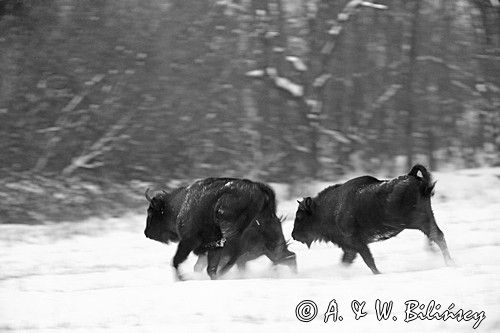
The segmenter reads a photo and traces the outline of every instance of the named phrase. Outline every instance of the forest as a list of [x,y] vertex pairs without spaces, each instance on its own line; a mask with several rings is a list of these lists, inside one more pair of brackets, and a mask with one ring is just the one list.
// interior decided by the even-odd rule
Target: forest
[[500,166],[500,1],[496,0],[233,0],[48,0],[42,1],[0,0],[0,223],[29,223],[76,220],[97,214],[120,215],[125,210],[147,207],[143,195],[147,186],[158,189],[209,176],[245,177],[262,181],[295,185],[315,180],[333,181],[346,174],[369,173],[392,177],[406,171],[417,161],[434,170]]

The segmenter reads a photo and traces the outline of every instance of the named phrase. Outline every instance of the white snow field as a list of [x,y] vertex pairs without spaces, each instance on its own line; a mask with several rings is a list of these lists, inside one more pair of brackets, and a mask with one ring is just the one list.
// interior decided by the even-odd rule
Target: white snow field
[[[108,219],[92,219],[79,223],[48,224],[39,226],[0,225],[0,331],[77,332],[293,332],[403,332],[500,332],[500,168],[457,171],[433,174],[438,181],[432,204],[438,224],[444,233],[456,266],[446,267],[440,252],[429,251],[423,234],[416,231],[404,231],[393,239],[369,245],[382,275],[374,276],[359,257],[350,268],[340,265],[341,250],[332,244],[314,243],[310,250],[303,244],[292,242],[290,248],[297,253],[299,272],[296,276],[285,267],[272,268],[267,258],[260,258],[250,263],[248,273],[242,274],[235,269],[221,280],[211,282],[205,273],[192,273],[196,257],[191,255],[182,267],[191,280],[176,283],[170,264],[177,245],[164,245],[145,238],[143,232],[146,214],[132,215]],[[470,310],[477,315],[483,310],[486,317],[474,331],[473,326],[477,321],[470,312],[465,317],[472,320],[416,320],[405,322],[405,303],[408,299],[427,304],[432,300],[441,305],[441,312],[454,303],[453,311]],[[318,315],[310,322],[300,322],[295,315],[296,304],[307,299],[317,303]],[[295,197],[286,201],[280,199],[279,212],[289,216],[284,224],[285,238],[290,238],[296,206]],[[376,299],[395,302],[389,320],[377,320],[374,308]],[[324,322],[324,315],[332,298],[336,300],[338,311],[343,320]],[[365,301],[366,316],[356,321],[351,306],[352,300]],[[316,189],[303,195],[313,195],[326,184],[318,184]]]

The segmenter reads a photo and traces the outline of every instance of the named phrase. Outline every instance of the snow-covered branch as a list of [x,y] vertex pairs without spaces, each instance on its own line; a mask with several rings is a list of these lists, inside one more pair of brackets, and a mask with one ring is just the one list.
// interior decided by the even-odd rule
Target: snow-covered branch
[[313,87],[319,88],[324,86],[327,81],[332,77],[332,75],[328,73],[324,73],[315,79],[313,83]]
[[274,84],[279,88],[286,91],[295,97],[302,97],[304,94],[304,87],[301,85],[297,84],[286,78],[278,76],[274,78]]
[[277,70],[273,67],[269,67],[265,69],[259,69],[250,71],[246,73],[246,76],[254,78],[262,78],[265,76],[269,77],[273,83],[276,87],[287,92],[294,97],[303,97],[304,93],[304,88],[302,85],[295,83],[287,78],[279,76]]
[[[39,133],[60,132],[62,129],[70,127],[69,116],[74,109],[81,103],[86,93],[85,94],[75,95],[63,108],[60,115],[57,119],[52,127],[37,131]],[[47,154],[40,156],[35,165],[33,169],[35,171],[39,171],[45,168],[49,160],[52,156],[55,147],[62,139],[60,135],[53,135],[48,141],[45,149]]]
[[491,55],[477,54],[473,56],[479,59],[482,59],[494,61],[500,61],[500,56]]
[[80,103],[83,99],[84,96],[82,95],[75,95],[66,106],[62,109],[62,113],[67,113],[73,111]]
[[383,94],[377,98],[377,100],[372,104],[371,109],[376,109],[380,107],[384,104],[394,96],[395,96],[398,91],[402,88],[402,85],[398,84],[391,84],[393,85],[389,86]]
[[90,147],[86,148],[82,154],[72,159],[70,164],[63,169],[62,174],[65,175],[69,175],[79,168],[93,168],[104,165],[100,162],[93,161],[93,159],[113,149],[112,143],[120,139],[119,133],[128,123],[132,116],[130,112],[118,120],[114,125],[110,127],[108,131],[91,145]]
[[366,1],[362,1],[360,5],[362,6],[374,8],[374,9],[385,10],[389,8],[386,5],[378,4],[372,2]]
[[256,70],[248,71],[245,75],[249,77],[255,78],[259,78],[264,77],[266,73],[265,70],[259,69]]
[[[268,63],[261,69],[256,69],[246,72],[245,76],[257,79],[261,79],[268,78],[274,87],[286,92],[292,97],[300,100],[300,103],[303,108],[303,118],[311,131],[311,136],[315,138],[315,133],[319,133],[327,135],[336,141],[343,144],[349,144],[355,141],[360,141],[356,138],[352,138],[338,131],[326,129],[320,126],[320,121],[322,118],[323,96],[322,92],[328,81],[332,79],[332,75],[329,72],[329,63],[335,50],[338,45],[338,39],[345,29],[344,25],[356,12],[359,7],[369,7],[379,10],[388,8],[385,5],[377,4],[371,1],[351,0],[346,5],[336,17],[328,22],[331,22],[327,29],[328,38],[320,49],[319,57],[321,66],[318,71],[313,73],[312,76],[306,75],[301,75],[301,80],[300,84],[293,82],[291,79],[281,76],[277,69]],[[295,71],[302,73],[306,72],[310,70],[303,59],[295,55],[288,55],[284,59],[291,64]],[[376,105],[384,103],[394,95],[400,87],[397,85],[392,86],[377,100]],[[308,20],[315,20],[318,13],[317,3],[308,1],[307,6]],[[274,49],[269,40],[277,35],[271,31],[268,31],[264,34],[265,40],[263,45],[271,50]],[[313,143],[310,149],[306,148],[308,152],[313,152],[316,143]],[[313,78],[311,82],[303,81],[310,77]]]
[[294,56],[287,56],[286,59],[288,61],[294,66],[295,70],[302,72],[306,71],[308,69],[306,64],[298,57]]
[[317,125],[318,129],[322,134],[326,134],[327,135],[331,138],[338,142],[346,144],[350,144],[351,142],[351,140],[345,135],[339,131],[335,130],[327,129],[321,126]]
[[431,62],[442,65],[452,70],[460,73],[466,76],[470,77],[474,77],[476,76],[472,73],[464,69],[459,66],[452,64],[446,61],[442,58],[431,55],[422,55],[417,57],[416,56],[416,60],[422,62]]

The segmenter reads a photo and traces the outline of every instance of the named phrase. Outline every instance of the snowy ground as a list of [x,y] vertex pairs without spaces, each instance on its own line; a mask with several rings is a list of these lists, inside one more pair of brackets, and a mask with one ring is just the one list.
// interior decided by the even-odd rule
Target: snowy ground
[[[444,232],[457,267],[445,267],[441,255],[427,250],[423,234],[407,230],[394,239],[370,245],[382,275],[374,276],[359,257],[349,269],[339,265],[340,250],[332,245],[314,243],[310,251],[305,245],[293,243],[290,248],[298,254],[299,274],[294,275],[284,267],[273,270],[265,257],[251,263],[245,276],[233,270],[224,280],[210,282],[204,274],[191,273],[196,258],[191,256],[182,268],[192,279],[185,282],[174,282],[170,264],[175,248],[150,241],[143,236],[145,214],[105,220],[93,219],[79,223],[64,223],[39,226],[0,225],[0,331],[86,332],[115,331],[154,332],[170,330],[174,332],[213,332],[223,331],[254,332],[259,329],[291,332],[309,330],[329,332],[421,331],[470,332],[475,321],[440,321],[418,320],[404,323],[405,301],[414,299],[426,304],[432,299],[442,305],[442,310],[454,303],[455,307],[485,313],[486,318],[476,331],[500,332],[500,168],[435,174],[438,183],[433,205],[438,224]],[[311,323],[299,322],[295,315],[295,307],[303,299],[315,300],[319,314]],[[378,321],[373,310],[376,298],[385,301],[394,300],[392,316],[396,316],[397,320]],[[286,238],[290,236],[296,204],[295,200],[281,201],[279,211],[289,217],[284,226]],[[323,316],[331,299],[336,300],[343,321],[323,323]],[[356,321],[351,308],[351,300],[366,301],[367,316]]]

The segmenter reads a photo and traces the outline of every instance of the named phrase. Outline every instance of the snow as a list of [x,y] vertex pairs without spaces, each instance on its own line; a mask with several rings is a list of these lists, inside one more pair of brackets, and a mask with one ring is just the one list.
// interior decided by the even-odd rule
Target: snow
[[246,76],[253,77],[263,77],[265,73],[264,70],[260,70],[258,69],[256,70],[248,71],[246,74]]
[[[210,281],[205,273],[194,273],[192,269],[197,257],[190,256],[182,268],[191,280],[176,283],[170,265],[176,246],[160,244],[146,239],[143,234],[146,214],[129,214],[120,218],[92,219],[79,223],[62,223],[37,226],[15,225],[0,225],[0,331],[77,332],[131,331],[152,332],[171,330],[175,332],[254,332],[258,330],[296,332],[307,330],[323,332],[398,331],[421,332],[471,332],[474,321],[458,321],[416,320],[408,323],[404,322],[405,300],[415,300],[427,304],[433,299],[445,309],[453,302],[456,308],[485,312],[486,317],[477,330],[481,332],[500,332],[500,229],[498,225],[500,213],[500,167],[433,174],[438,181],[433,206],[437,222],[445,234],[451,254],[458,265],[447,268],[440,253],[428,251],[423,234],[406,230],[395,238],[370,245],[377,264],[383,275],[374,276],[359,257],[351,267],[344,267],[338,262],[342,251],[332,244],[314,243],[309,251],[305,245],[292,242],[289,248],[297,253],[299,272],[296,276],[285,267],[273,268],[265,257],[249,263],[249,271],[244,274],[234,270],[220,281]],[[284,227],[285,237],[290,238],[298,198],[316,193],[329,183],[319,183],[303,189],[297,196],[285,185],[275,186],[280,199],[279,213],[287,217]],[[317,302],[318,316],[310,322],[299,322],[295,316],[295,305],[305,299]],[[374,305],[377,298],[383,302],[392,300],[397,321],[376,319]],[[336,300],[343,321],[323,323],[324,314],[332,298]],[[353,300],[366,301],[366,317],[356,320],[350,306]]]
[[388,7],[384,5],[380,4],[378,4],[366,1],[364,1],[360,3],[362,4],[360,5],[367,7],[371,7],[371,8],[383,10],[388,9]]
[[306,71],[308,69],[306,64],[298,57],[294,56],[288,56],[287,55],[286,60],[292,63],[295,69],[296,70],[302,72]]
[[287,91],[291,94],[296,97],[300,97],[304,95],[304,90],[303,86],[300,85],[293,82],[287,78],[281,77],[274,77],[274,81],[275,85]]
[[315,87],[319,88],[323,86],[324,86],[325,83],[331,78],[331,74],[322,74],[314,80],[313,85]]

